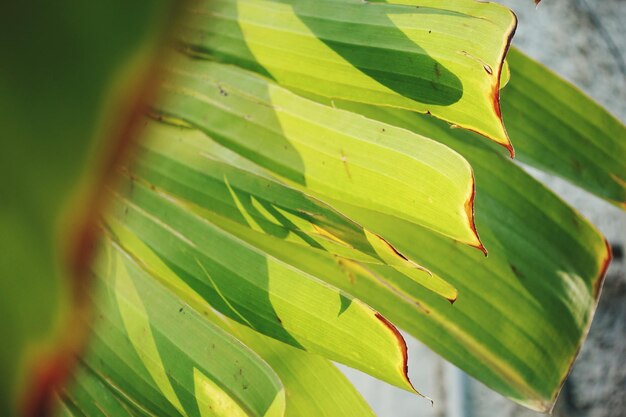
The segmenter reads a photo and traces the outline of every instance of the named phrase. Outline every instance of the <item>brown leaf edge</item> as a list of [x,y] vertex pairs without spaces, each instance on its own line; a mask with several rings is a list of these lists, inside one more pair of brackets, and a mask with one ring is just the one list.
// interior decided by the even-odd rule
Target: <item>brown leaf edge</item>
[[154,50],[138,71],[133,73],[132,79],[138,81],[133,90],[122,95],[119,103],[110,113],[117,116],[111,128],[101,137],[94,140],[97,149],[102,151],[101,159],[93,161],[97,167],[90,189],[86,190],[86,195],[74,195],[74,200],[78,203],[69,208],[63,215],[77,220],[73,221],[73,229],[67,232],[67,244],[61,249],[62,259],[69,272],[71,299],[69,319],[53,346],[44,346],[41,353],[27,363],[25,388],[18,399],[18,412],[23,417],[44,417],[54,414],[56,391],[69,381],[78,358],[84,350],[89,339],[89,321],[91,310],[90,300],[91,280],[90,267],[100,235],[100,214],[106,208],[108,201],[103,190],[115,183],[117,167],[132,159],[134,141],[138,136],[151,103],[158,91],[160,72],[154,62],[167,55],[165,46],[169,31],[180,19],[180,5],[175,5],[165,25]]

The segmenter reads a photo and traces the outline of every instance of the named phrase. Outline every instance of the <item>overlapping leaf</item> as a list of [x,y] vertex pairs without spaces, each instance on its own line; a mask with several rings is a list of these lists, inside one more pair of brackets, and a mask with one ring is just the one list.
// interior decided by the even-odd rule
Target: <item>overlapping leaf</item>
[[238,326],[233,330],[235,335],[249,346],[265,360],[279,376],[285,387],[287,400],[285,417],[374,417],[374,413],[350,382],[336,367],[325,358],[304,352],[262,335],[242,326]]
[[[106,221],[108,254],[95,268],[102,286],[93,343],[80,368],[75,387],[60,392],[61,415],[283,416],[368,415],[372,412],[327,359],[311,355],[306,349],[358,368],[410,391],[405,344],[396,329],[370,305],[492,388],[534,409],[549,409],[587,331],[610,254],[606,243],[593,227],[524,172],[464,132],[413,112],[427,113],[482,134],[511,149],[500,118],[498,91],[510,75],[503,60],[516,21],[511,13],[498,5],[462,0],[323,1],[217,0],[197,5],[177,37],[188,52],[249,68],[267,79],[228,65],[180,59],[168,67],[163,99],[155,107],[156,116],[182,126],[149,123],[139,160],[125,172]],[[540,87],[535,80],[547,71],[517,52],[510,53],[512,73],[503,108],[524,160],[563,176],[622,206],[625,200],[624,126],[555,76]],[[234,322],[224,328],[259,352],[276,373],[248,349],[201,316],[213,316],[213,308]],[[466,158],[472,163],[478,180],[477,223],[491,255],[487,258],[465,244],[482,248],[473,221],[474,180]],[[462,291],[454,307],[441,297],[457,299],[453,285]]]
[[144,181],[188,203],[188,209],[234,233],[238,230],[227,219],[298,244],[320,248],[340,258],[371,264],[385,265],[407,275],[419,283],[451,301],[456,299],[456,290],[439,277],[410,261],[380,237],[364,229],[324,204],[273,179],[243,158],[221,146],[197,130],[152,122],[146,126],[141,157],[136,161],[132,172],[133,178]]
[[[384,236],[393,236],[393,240],[439,275],[463,288],[461,299],[454,308],[421,290],[406,276],[356,257],[340,258],[325,248],[316,247],[255,226],[253,222],[237,221],[235,216],[207,216],[211,206],[218,207],[206,194],[195,194],[184,190],[210,171],[211,160],[207,158],[205,169],[182,175],[180,169],[152,156],[165,142],[161,155],[179,155],[170,159],[185,158],[185,142],[194,141],[196,148],[220,149],[207,138],[191,130],[161,126],[149,132],[151,137],[166,134],[165,138],[145,142],[150,152],[138,162],[138,172],[148,176],[148,165],[163,167],[151,169],[179,179],[179,184],[168,189],[204,208],[202,213],[222,227],[255,247],[353,294],[380,310],[449,359],[495,389],[534,408],[543,409],[549,406],[579,346],[588,326],[608,254],[603,239],[590,225],[513,164],[467,138],[468,133],[448,127],[429,118],[420,118],[407,112],[350,106],[355,110],[376,115],[397,125],[414,129],[443,141],[466,155],[477,168],[479,201],[484,201],[479,225],[487,234],[490,251],[489,258],[426,230],[395,218],[333,202],[351,216]],[[156,174],[148,177],[167,189],[166,175],[160,179]],[[500,340],[494,334],[508,334],[507,338]],[[250,165],[250,161],[238,161],[239,166]],[[253,172],[256,168],[248,166],[246,172]]]
[[335,207],[372,230],[389,237],[393,244],[457,287],[461,296],[452,310],[414,286],[408,292],[431,312],[423,321],[417,319],[414,306],[409,303],[388,308],[389,301],[381,303],[356,291],[351,292],[373,306],[447,358],[494,389],[532,408],[545,411],[551,407],[587,332],[610,256],[610,250],[606,242],[593,226],[513,163],[472,141],[471,133],[449,127],[433,119],[402,111],[347,104],[353,110],[437,139],[462,153],[473,165],[477,180],[477,224],[489,249],[489,258],[482,258],[464,248],[407,223],[335,202]]
[[181,119],[201,129],[223,145],[258,163],[294,186],[318,197],[336,196],[354,204],[411,221],[473,246],[482,247],[475,230],[473,220],[474,181],[469,164],[455,152],[431,140],[391,126],[368,120],[358,115],[323,106],[298,96],[256,75],[228,65],[182,59],[173,66],[164,85],[165,97],[156,107],[158,112]]
[[176,276],[163,277],[173,291],[209,320],[244,342],[268,363],[280,378],[286,393],[285,417],[374,417],[373,413],[361,396],[343,374],[325,358],[306,352],[270,338],[215,313],[212,307],[197,293],[187,286]]
[[271,77],[283,85],[328,97],[408,109],[433,115],[480,133],[509,148],[510,144],[500,118],[498,98],[499,80],[503,59],[516,24],[515,18],[511,11],[497,4],[460,0],[442,2],[435,0],[395,0],[384,2],[341,0],[303,1],[233,0],[204,1],[195,6],[178,36],[181,43],[192,51],[249,68]]
[[143,416],[148,413],[141,412],[142,408],[125,400],[113,390],[111,386],[106,383],[91,370],[82,364],[77,367],[74,373],[73,380],[70,386],[63,388],[57,400],[57,416],[71,416],[108,417],[112,416],[123,417]]
[[[479,171],[484,202],[482,230],[489,236],[491,255],[487,259],[407,219],[365,204],[359,204],[332,193],[313,193],[356,221],[391,241],[444,279],[464,288],[463,302],[453,310],[428,297],[404,276],[348,258],[340,261],[313,247],[308,248],[309,255],[302,255],[300,247],[289,249],[287,242],[257,230],[255,234],[240,225],[224,222],[222,226],[253,245],[353,294],[379,309],[444,355],[495,389],[533,408],[545,409],[550,406],[586,332],[594,307],[598,288],[609,255],[603,239],[591,226],[515,166],[473,140],[468,132],[454,129],[407,111],[336,101],[330,103],[439,140],[463,153]],[[266,100],[252,110],[247,105],[259,96],[251,86],[236,88],[236,75],[219,77],[216,68],[237,74],[218,64],[194,64],[193,69],[177,70],[175,77],[168,82],[168,100],[159,109],[202,129],[233,150],[280,175],[281,171],[257,156],[261,151],[249,152],[249,142],[259,136],[247,114],[265,114],[259,108],[285,111],[286,103]],[[224,129],[231,112],[241,115],[238,126]],[[207,114],[215,108],[229,108],[223,115]],[[395,203],[405,196],[397,193],[388,200]],[[505,340],[495,339],[494,334],[509,334]],[[303,190],[311,191],[310,182],[304,181]],[[399,302],[378,302],[386,296]],[[361,284],[369,290],[361,293]],[[486,322],[482,318],[497,317]],[[385,295],[376,295],[372,288]],[[240,99],[249,96],[248,103]],[[390,131],[390,125],[380,128]],[[303,99],[295,102],[309,103]]]
[[546,171],[561,176],[579,186],[621,207],[626,209],[626,126],[616,118],[576,88],[518,50],[512,49],[509,54],[512,74],[511,81],[502,93],[502,109],[507,128],[516,148],[520,160]]
[[108,222],[126,250],[147,264],[152,274],[171,283],[176,276],[223,314],[260,332],[303,349],[318,353],[362,370],[390,383],[408,390],[413,390],[406,374],[406,345],[396,329],[368,306],[318,279],[248,244],[226,230],[194,213],[184,202],[153,187],[146,187],[138,181],[128,181],[114,202]]
[[109,241],[104,243],[108,253],[99,257],[99,264],[95,268],[102,287],[95,304],[97,321],[93,331],[92,342],[73,388],[61,393],[65,403],[80,410],[87,416],[97,415],[98,409],[105,415],[140,414],[165,416],[230,417],[278,417],[284,415],[285,399],[282,385],[269,366],[235,339],[207,321],[146,272],[124,251]]

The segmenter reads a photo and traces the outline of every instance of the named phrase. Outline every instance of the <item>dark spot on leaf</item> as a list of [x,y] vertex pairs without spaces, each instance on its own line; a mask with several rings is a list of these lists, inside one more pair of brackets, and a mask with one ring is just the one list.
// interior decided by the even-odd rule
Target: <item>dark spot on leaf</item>
[[342,161],[346,171],[346,173],[349,179],[352,179],[350,171],[348,165],[348,159],[346,155],[344,153],[342,149],[341,152],[341,161]]
[[511,269],[516,276],[516,277],[520,279],[524,279],[525,278],[523,274],[515,265],[511,264],[509,264]]

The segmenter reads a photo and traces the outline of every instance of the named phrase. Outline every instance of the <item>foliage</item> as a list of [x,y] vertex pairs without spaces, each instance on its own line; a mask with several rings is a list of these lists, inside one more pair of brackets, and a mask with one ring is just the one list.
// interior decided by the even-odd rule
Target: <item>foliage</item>
[[[99,10],[77,10],[64,2],[34,17],[44,27],[52,27],[50,16],[76,11],[49,40],[33,35],[18,46],[7,35],[29,26],[19,5],[10,10],[1,40],[16,51],[0,82],[5,155],[0,192],[8,202],[0,212],[3,276],[2,293],[11,295],[1,307],[9,343],[0,349],[1,414],[39,414],[48,408],[52,388],[60,415],[283,416],[367,416],[373,412],[329,360],[344,363],[406,390],[415,391],[408,378],[406,345],[395,324],[494,390],[535,410],[550,410],[588,330],[611,253],[606,241],[591,224],[502,153],[501,145],[527,163],[563,177],[621,207],[626,207],[625,126],[573,87],[508,44],[517,25],[514,14],[500,5],[463,0],[391,0],[386,2],[342,0],[205,0],[181,5],[183,15],[167,43],[163,40],[173,8],[168,2],[111,3]],[[134,159],[121,159],[113,138],[127,138],[140,126]],[[32,51],[43,50],[53,66],[44,75]],[[76,354],[74,384],[59,385]],[[100,238],[93,262],[87,262],[95,224]],[[77,355],[86,325],[92,334],[85,351]],[[93,220],[103,199],[110,202],[101,221]],[[115,181],[108,180],[106,169],[116,154]],[[87,276],[92,276],[93,291],[85,292]],[[66,45],[83,59],[70,60]],[[124,30],[109,38],[111,24]],[[158,90],[157,101],[144,92]]]

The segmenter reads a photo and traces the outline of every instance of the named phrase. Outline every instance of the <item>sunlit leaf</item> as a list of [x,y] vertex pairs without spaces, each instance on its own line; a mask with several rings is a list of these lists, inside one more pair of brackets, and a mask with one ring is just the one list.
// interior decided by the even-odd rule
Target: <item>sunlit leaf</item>
[[166,280],[171,286],[172,290],[208,319],[244,342],[267,362],[280,378],[286,393],[286,417],[375,417],[367,404],[345,376],[331,363],[323,357],[303,351],[263,335],[235,322],[217,314],[207,302],[189,287],[185,285],[176,277],[171,277]]
[[[382,238],[364,229],[323,203],[277,181],[251,164],[243,158],[224,148],[200,132],[193,129],[169,126],[162,123],[151,122],[145,128],[142,144],[143,151],[133,166],[132,175],[135,180],[144,181],[188,203],[187,208],[245,239],[249,228],[303,245],[315,247],[347,260],[357,260],[367,264],[388,265],[450,300],[456,299],[456,290],[440,278],[406,258]],[[227,219],[248,226],[241,229],[230,223]]]
[[350,382],[336,367],[325,358],[299,350],[250,330],[243,326],[238,325],[233,331],[235,335],[263,358],[279,376],[285,387],[287,401],[285,417],[374,417],[374,413]]
[[433,115],[480,133],[509,148],[510,144],[500,118],[498,98],[499,78],[505,53],[516,24],[515,16],[505,7],[492,3],[458,0],[442,2],[438,0],[392,0],[387,2],[346,0],[288,1],[248,0],[205,1],[195,5],[178,37],[181,43],[192,52],[249,68],[275,79],[279,84],[328,97],[408,109]]
[[[278,417],[283,415],[285,398],[281,383],[269,366],[239,342],[206,320],[155,279],[124,251],[111,242],[103,242],[107,253],[100,256],[96,270],[101,288],[95,303],[97,320],[93,330],[92,343],[83,360],[90,374],[123,398],[154,415],[200,417],[211,416],[220,417],[241,416]],[[70,389],[63,395],[80,406],[80,401],[90,401],[80,396],[86,385],[79,373],[75,390]],[[108,415],[119,415],[109,408]]]
[[[423,316],[410,302],[397,303],[369,297],[356,290],[346,290],[381,311],[402,328],[419,338],[436,351],[490,387],[532,408],[545,411],[551,407],[588,331],[610,255],[610,249],[601,234],[575,211],[512,162],[471,140],[469,132],[453,129],[434,119],[403,111],[347,104],[353,110],[437,139],[460,152],[472,163],[476,177],[476,220],[490,255],[485,259],[470,250],[403,221],[337,202],[328,201],[345,214],[390,240],[399,249],[451,283],[459,290],[459,297],[453,308],[408,282],[403,287],[431,313]],[[356,278],[356,284],[369,282]]]
[[335,196],[357,206],[364,207],[420,224],[459,241],[477,247],[482,247],[473,225],[473,206],[474,180],[469,164],[456,153],[432,140],[392,126],[368,120],[358,115],[324,106],[298,96],[254,74],[226,65],[182,59],[172,68],[164,85],[165,97],[156,107],[159,112],[178,118],[202,130],[221,144],[258,163],[292,185],[317,197]]
[[219,312],[262,333],[297,347],[326,356],[369,373],[396,386],[413,391],[406,373],[406,347],[403,339],[392,325],[368,306],[320,280],[250,245],[227,231],[187,210],[183,203],[157,190],[147,188],[138,183],[128,183],[125,191],[116,198],[109,223],[122,245],[132,254],[146,264],[150,272],[168,285],[180,281],[199,294]]

